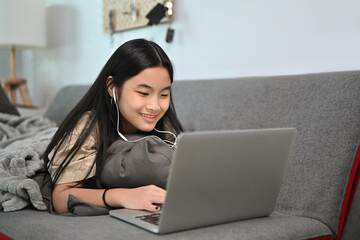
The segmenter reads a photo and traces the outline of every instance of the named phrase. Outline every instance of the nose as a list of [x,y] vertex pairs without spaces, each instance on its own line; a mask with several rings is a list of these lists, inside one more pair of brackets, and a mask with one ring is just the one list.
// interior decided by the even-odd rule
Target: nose
[[158,97],[154,97],[150,99],[149,100],[147,103],[146,108],[150,111],[154,113],[156,113],[161,110],[160,109],[159,99]]

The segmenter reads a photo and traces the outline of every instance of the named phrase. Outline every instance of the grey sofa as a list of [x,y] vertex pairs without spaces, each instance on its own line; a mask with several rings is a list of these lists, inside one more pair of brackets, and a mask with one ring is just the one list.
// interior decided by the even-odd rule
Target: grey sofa
[[[274,213],[267,217],[230,223],[159,236],[148,232],[108,216],[82,217],[60,216],[30,209],[0,214],[0,240],[7,236],[14,239],[232,239],[360,239],[360,191],[357,187],[360,173],[360,155],[359,151],[360,133],[360,71],[342,72],[281,76],[189,81],[175,81],[173,88],[173,96],[178,115],[186,131],[224,129],[249,129],[287,127],[297,127],[298,134],[283,182]],[[45,116],[59,123],[90,86],[68,86],[58,92]]]

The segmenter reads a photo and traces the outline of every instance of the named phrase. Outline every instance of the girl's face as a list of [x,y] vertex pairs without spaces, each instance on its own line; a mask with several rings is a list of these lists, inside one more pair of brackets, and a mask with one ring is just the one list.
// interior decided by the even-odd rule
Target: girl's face
[[146,132],[152,131],[155,127],[157,123],[164,115],[169,108],[170,98],[171,82],[169,74],[166,68],[162,67],[152,67],[144,70],[137,75],[127,80],[124,84],[120,91],[120,95],[118,99],[118,106],[122,116],[121,129],[122,133],[136,133],[138,130]]

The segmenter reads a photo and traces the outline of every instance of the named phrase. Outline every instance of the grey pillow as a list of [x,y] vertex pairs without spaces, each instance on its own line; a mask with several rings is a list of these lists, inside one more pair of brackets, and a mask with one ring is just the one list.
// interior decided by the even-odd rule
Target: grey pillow
[[20,115],[16,108],[10,102],[8,98],[0,83],[0,111],[1,113],[5,113],[15,115],[21,116]]
[[[165,189],[171,164],[172,155],[174,150],[159,138],[154,136],[149,136],[137,142],[126,142],[121,139],[114,142],[107,150],[107,156],[104,167],[101,173],[100,180],[104,187],[133,188],[152,184]],[[126,137],[130,140],[136,140],[145,137],[140,135],[132,135]]]
[[[174,150],[160,139],[153,136],[147,136],[147,137],[139,141],[133,143],[124,141],[121,139],[114,142],[107,150],[107,156],[104,167],[101,173],[100,180],[103,188],[113,187],[114,188],[133,188],[153,184],[159,187],[165,188],[171,164],[172,155]],[[67,206],[70,213],[79,216],[87,216],[104,215],[108,214],[108,209],[99,207],[80,200],[72,195],[69,195]],[[145,136],[143,135],[125,135],[130,140],[136,140]]]

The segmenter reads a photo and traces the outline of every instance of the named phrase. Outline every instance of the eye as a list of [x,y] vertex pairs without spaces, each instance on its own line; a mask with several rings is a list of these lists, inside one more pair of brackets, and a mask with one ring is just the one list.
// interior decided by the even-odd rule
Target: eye
[[168,91],[164,91],[160,92],[160,97],[163,98],[168,98],[169,97],[171,92],[167,90]]
[[138,93],[142,96],[148,96],[149,94],[145,92],[137,91],[137,93]]

